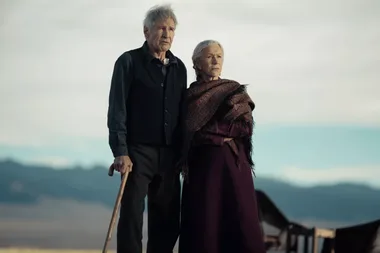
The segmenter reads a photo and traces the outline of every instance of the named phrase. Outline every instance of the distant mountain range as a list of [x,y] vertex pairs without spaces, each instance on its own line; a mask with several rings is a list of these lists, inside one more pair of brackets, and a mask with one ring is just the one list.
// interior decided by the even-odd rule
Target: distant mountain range
[[[71,199],[83,202],[103,204],[112,209],[119,186],[120,178],[118,174],[111,178],[107,174],[106,167],[95,167],[91,169],[73,168],[58,170],[47,167],[26,165],[10,160],[2,160],[0,164],[0,204],[32,204],[44,197],[56,199]],[[350,184],[340,184],[327,186],[305,187],[299,187],[273,179],[260,177],[255,179],[255,188],[265,191],[282,211],[290,218],[306,220],[340,221],[345,222],[361,222],[380,218],[380,189],[375,189],[364,185]]]

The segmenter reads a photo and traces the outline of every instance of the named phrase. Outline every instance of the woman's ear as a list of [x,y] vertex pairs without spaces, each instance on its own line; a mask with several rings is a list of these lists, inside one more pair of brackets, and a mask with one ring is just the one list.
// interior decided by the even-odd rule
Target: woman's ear
[[198,66],[197,67],[195,63],[193,66],[193,68],[194,70],[199,71],[202,69]]

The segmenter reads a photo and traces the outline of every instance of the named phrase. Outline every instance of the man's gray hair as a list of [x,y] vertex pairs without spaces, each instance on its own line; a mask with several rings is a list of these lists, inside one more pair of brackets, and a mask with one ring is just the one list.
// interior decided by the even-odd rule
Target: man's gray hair
[[162,5],[158,5],[154,6],[150,9],[149,9],[143,22],[143,25],[149,29],[153,27],[157,22],[168,19],[169,18],[173,19],[175,26],[177,26],[177,19],[172,8],[170,4],[166,4]]
[[222,46],[218,41],[214,40],[205,40],[201,42],[195,47],[195,48],[193,52],[192,59],[194,67],[195,69],[195,65],[196,63],[200,58],[202,54],[202,51],[209,46],[213,44],[218,44],[221,49],[223,53],[224,51],[224,50]]

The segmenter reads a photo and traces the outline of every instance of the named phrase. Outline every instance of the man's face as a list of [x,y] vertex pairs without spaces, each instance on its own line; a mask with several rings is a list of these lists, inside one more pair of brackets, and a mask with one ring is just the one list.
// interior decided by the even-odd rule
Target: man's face
[[159,21],[151,28],[144,27],[144,34],[148,44],[151,50],[158,53],[159,52],[165,52],[169,50],[173,41],[174,36],[175,32],[175,24],[173,20],[174,19],[169,18],[169,19]]

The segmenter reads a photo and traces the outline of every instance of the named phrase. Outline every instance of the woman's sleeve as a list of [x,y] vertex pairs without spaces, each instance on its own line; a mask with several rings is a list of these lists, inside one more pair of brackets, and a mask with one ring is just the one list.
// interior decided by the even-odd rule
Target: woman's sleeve
[[221,122],[216,122],[208,127],[204,129],[204,131],[209,133],[214,133],[219,136],[222,136],[224,140],[224,138],[236,138],[251,135],[252,133],[253,125],[252,127],[250,123],[244,121],[240,121],[228,122],[225,121]]
[[206,125],[202,130],[197,133],[197,138],[202,138],[202,143],[206,144],[223,145],[225,138],[237,138],[249,135],[252,133],[252,127],[249,123],[244,121],[228,122],[213,121]]
[[202,128],[196,135],[195,138],[194,136],[196,142],[198,138],[203,141],[201,142],[204,144],[212,144],[222,146],[224,142],[224,138],[229,137],[224,134],[223,133],[223,129],[220,129],[220,126],[218,121],[217,120],[213,120]]
[[244,121],[235,121],[230,124],[228,131],[230,137],[233,138],[241,137],[251,135],[252,133],[253,127],[254,126],[249,123]]
[[195,137],[195,142],[197,138],[200,138],[202,140],[202,144],[210,144],[215,145],[222,146],[224,142],[224,138],[227,138],[222,136],[214,134],[206,134],[201,132],[197,134],[197,137]]

